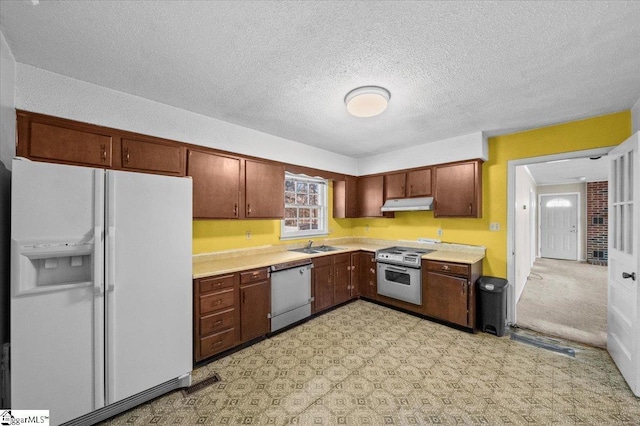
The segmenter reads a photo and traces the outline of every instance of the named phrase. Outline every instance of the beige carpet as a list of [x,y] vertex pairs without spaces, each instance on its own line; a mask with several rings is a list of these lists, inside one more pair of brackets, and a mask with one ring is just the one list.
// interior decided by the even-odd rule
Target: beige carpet
[[607,319],[607,267],[572,261],[540,258],[535,262],[522,295],[516,307],[517,325],[546,334],[598,347],[606,347]]

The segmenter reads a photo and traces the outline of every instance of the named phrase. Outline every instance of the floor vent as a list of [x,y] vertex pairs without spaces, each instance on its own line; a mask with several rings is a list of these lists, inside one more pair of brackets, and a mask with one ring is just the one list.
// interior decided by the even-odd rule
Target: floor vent
[[182,390],[183,396],[188,396],[207,387],[212,384],[221,381],[220,377],[216,372],[214,375],[209,377]]
[[575,357],[575,350],[572,348],[560,345],[561,342],[557,340],[545,337],[539,336],[528,335],[521,332],[512,331],[509,339],[520,342],[555,352],[573,357]]

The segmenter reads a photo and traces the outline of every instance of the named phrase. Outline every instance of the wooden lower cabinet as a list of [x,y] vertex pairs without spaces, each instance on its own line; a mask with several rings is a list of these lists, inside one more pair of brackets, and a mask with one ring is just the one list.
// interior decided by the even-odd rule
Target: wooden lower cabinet
[[194,287],[194,361],[199,362],[254,338],[266,335],[270,330],[270,277],[266,268],[256,270],[246,271],[195,279],[193,283]]
[[319,312],[334,305],[333,274],[333,264],[331,256],[323,256],[312,260],[314,265],[312,278],[314,294],[313,313]]
[[313,313],[316,313],[354,298],[358,295],[352,278],[355,270],[355,265],[352,264],[352,253],[345,253],[343,254],[329,255],[314,259],[313,277],[312,281],[314,294]]
[[482,265],[481,261],[474,264],[463,264],[450,262],[432,261],[422,261],[424,305],[425,315],[474,330],[476,323],[476,306],[475,283],[477,279],[482,273]]
[[270,330],[270,280],[266,269],[262,269],[241,274],[240,298],[241,328],[241,341],[245,342],[258,337],[266,335]]
[[360,270],[359,279],[360,277],[359,288],[359,292],[361,296],[375,300],[377,293],[377,271],[375,257],[375,253],[365,252],[360,252],[359,262],[358,265]]
[[334,290],[334,304],[336,305],[350,300],[355,295],[352,295],[351,278],[351,254],[347,253],[332,256],[333,260]]
[[240,323],[237,294],[239,281],[239,274],[228,274],[217,276],[195,279],[193,292],[194,302],[194,360],[197,362],[230,348],[239,343],[239,327]]

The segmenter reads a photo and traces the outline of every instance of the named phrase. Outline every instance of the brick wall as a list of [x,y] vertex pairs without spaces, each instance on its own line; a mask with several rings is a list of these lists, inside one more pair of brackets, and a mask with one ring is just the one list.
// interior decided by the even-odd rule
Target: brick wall
[[586,191],[587,193],[587,262],[592,264],[603,265],[607,265],[608,259],[607,247],[608,243],[608,181],[600,182],[588,182]]

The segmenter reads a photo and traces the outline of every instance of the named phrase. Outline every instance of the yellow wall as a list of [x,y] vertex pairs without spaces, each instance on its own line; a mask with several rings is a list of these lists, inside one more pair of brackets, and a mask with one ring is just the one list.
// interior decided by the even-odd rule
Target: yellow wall
[[[478,219],[433,218],[433,212],[397,212],[394,219],[330,219],[330,238],[346,236],[364,236],[372,238],[414,240],[421,237],[441,239],[450,242],[487,246],[487,255],[484,261],[484,274],[506,277],[507,215],[507,177],[508,161],[518,159],[618,145],[631,135],[631,111],[616,113],[528,131],[489,138],[489,160],[483,164],[483,217]],[[194,221],[193,240],[193,253],[199,253],[255,246],[281,244],[279,237],[279,221],[250,221],[215,220],[211,221]],[[489,222],[499,222],[502,229],[498,232],[489,232]],[[252,239],[247,241],[244,234],[251,229]],[[443,229],[443,237],[437,237],[438,227]],[[328,199],[332,200],[331,187]]]
[[[302,241],[306,241],[310,238],[280,241],[280,220],[193,220],[193,253],[195,254],[268,245],[291,244]],[[329,224],[330,235],[326,237],[312,238],[319,242],[325,238],[337,238],[353,235],[350,220],[334,220],[330,213]],[[329,212],[333,212],[333,186],[330,181],[328,194],[329,204]],[[247,240],[246,235],[247,231],[251,231],[251,239]]]
[[[436,238],[449,242],[478,245],[484,245],[487,249],[483,267],[483,274],[507,278],[507,185],[508,161],[518,159],[618,145],[631,135],[631,115],[629,111],[616,113],[558,125],[489,138],[489,160],[482,165],[483,189],[483,217],[478,219],[433,218],[433,212],[412,212],[396,213],[396,219],[353,219],[353,235],[373,238],[402,239],[414,240],[421,237]],[[502,229],[498,232],[489,232],[489,222],[499,222]],[[442,237],[436,237],[439,226],[443,231]]]

